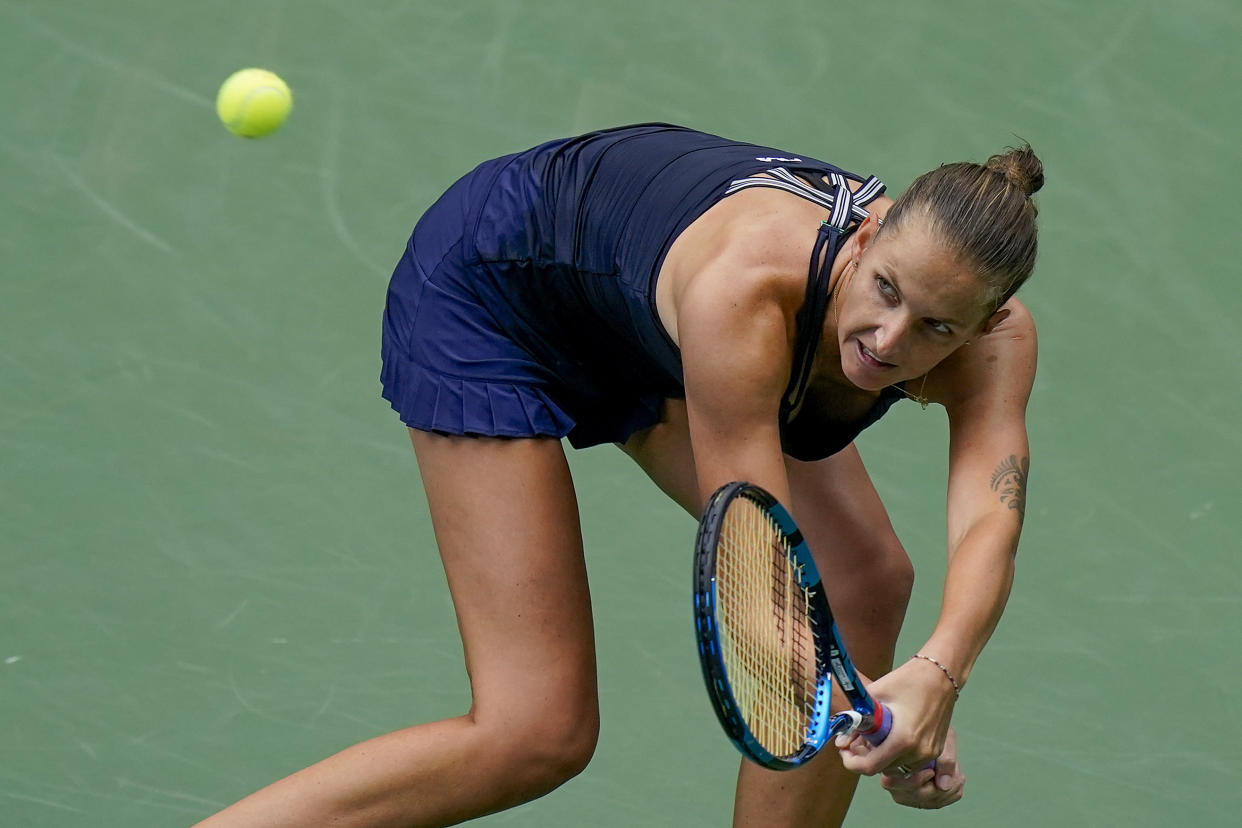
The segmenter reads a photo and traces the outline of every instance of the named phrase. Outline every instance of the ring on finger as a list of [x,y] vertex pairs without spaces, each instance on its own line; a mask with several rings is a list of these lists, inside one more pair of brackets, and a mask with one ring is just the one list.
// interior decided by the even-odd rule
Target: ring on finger
[[912,773],[910,769],[903,764],[899,764],[895,766],[896,770],[906,778],[910,777]]

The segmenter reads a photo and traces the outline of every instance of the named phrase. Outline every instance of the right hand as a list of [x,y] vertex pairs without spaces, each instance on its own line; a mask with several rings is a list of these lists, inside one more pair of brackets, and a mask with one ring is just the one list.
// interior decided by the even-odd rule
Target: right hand
[[935,762],[934,767],[927,767],[907,776],[884,773],[881,777],[881,785],[899,805],[920,809],[938,809],[954,803],[963,797],[965,780],[958,763],[955,731],[951,727],[947,733],[944,749]]

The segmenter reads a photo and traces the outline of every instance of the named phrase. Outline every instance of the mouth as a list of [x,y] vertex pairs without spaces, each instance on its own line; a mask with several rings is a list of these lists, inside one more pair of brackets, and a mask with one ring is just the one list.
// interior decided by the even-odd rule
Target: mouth
[[860,362],[867,367],[877,370],[889,370],[897,367],[896,365],[882,360],[877,356],[860,341],[856,340],[855,345],[856,354]]

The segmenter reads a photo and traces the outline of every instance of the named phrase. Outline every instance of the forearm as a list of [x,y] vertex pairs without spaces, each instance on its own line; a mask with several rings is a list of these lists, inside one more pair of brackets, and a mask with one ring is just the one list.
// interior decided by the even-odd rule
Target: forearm
[[995,512],[977,518],[951,549],[941,614],[931,637],[919,651],[926,659],[911,659],[871,685],[872,694],[890,709],[894,725],[889,739],[877,749],[856,757],[847,751],[842,755],[847,767],[856,772],[872,774],[901,765],[916,769],[942,754],[957,695],[956,690],[964,686],[975,661],[996,626],[1006,604],[1014,576],[1014,554],[1019,524],[1013,515]]
[[940,616],[932,636],[920,651],[940,661],[961,686],[965,684],[979,655],[998,623],[1008,600],[1015,574],[1015,559],[1020,528],[1011,512],[984,516],[972,527],[950,553]]

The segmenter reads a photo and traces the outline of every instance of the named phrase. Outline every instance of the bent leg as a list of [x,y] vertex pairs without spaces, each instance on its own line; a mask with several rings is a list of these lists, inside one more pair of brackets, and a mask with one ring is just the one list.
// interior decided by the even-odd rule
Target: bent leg
[[594,750],[599,728],[593,624],[576,500],[563,449],[558,439],[499,440],[447,437],[411,432],[459,624],[473,697],[469,720],[479,745],[470,802],[475,805],[491,800],[489,812],[540,796],[582,771]]
[[[875,678],[889,671],[913,582],[912,568],[856,450],[852,446],[832,457],[809,464],[785,458],[793,501],[789,505],[825,578],[830,605],[850,655],[864,675]],[[858,778],[844,769],[835,751],[829,748],[805,766],[793,771],[772,772],[746,761],[741,762],[734,812],[734,826],[817,826],[839,826],[844,819]],[[701,507],[683,401],[669,400],[661,423],[632,437],[623,447],[665,492],[697,518]]]
[[[848,652],[862,673],[875,679],[891,670],[894,650],[913,585],[913,570],[854,446],[816,463],[804,463],[787,458],[794,514],[824,577],[829,601]],[[830,746],[804,767],[790,772],[773,772],[744,761],[740,770],[735,805],[734,826],[839,826],[843,822],[859,778],[844,769],[835,750]]]
[[205,826],[445,826],[515,805],[546,793],[579,772],[591,757],[598,733],[594,639],[576,501],[563,450],[558,440],[450,437],[410,431],[431,510],[434,529],[455,606],[474,701],[467,715],[413,727],[361,743],[271,786],[201,824]]

